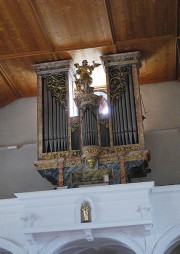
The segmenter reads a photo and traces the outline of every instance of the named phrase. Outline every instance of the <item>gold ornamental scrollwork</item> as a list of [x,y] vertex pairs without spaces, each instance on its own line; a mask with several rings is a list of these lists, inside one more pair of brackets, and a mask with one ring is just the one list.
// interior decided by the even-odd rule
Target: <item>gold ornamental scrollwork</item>
[[61,73],[63,74],[47,76],[45,78],[45,82],[47,90],[51,90],[52,96],[55,97],[56,101],[57,101],[61,104],[59,105],[66,107],[66,84],[65,73]]
[[137,145],[125,145],[127,146],[122,146],[114,147],[114,151],[117,152],[132,151],[136,151],[140,150],[140,147]]
[[129,155],[125,156],[125,160],[127,161],[138,160],[143,160],[147,159],[146,156],[142,155],[130,155],[128,156]]
[[72,133],[76,131],[79,127],[79,123],[73,123],[75,124],[71,124],[71,131]]
[[64,166],[66,167],[79,166],[84,165],[82,161],[80,160],[74,160],[70,161],[64,161]]
[[118,160],[117,156],[115,157],[109,157],[99,158],[99,163],[102,164],[109,163],[113,163],[117,162],[117,158]]
[[62,157],[65,158],[69,156],[71,154],[68,152],[54,152],[50,153],[43,153],[42,155],[42,159],[45,160],[51,159],[62,158]]
[[126,88],[128,80],[128,76],[131,72],[131,70],[130,66],[124,66],[118,67],[120,66],[117,66],[109,68],[109,78],[110,94],[110,98],[112,103],[113,103],[117,100],[126,92]]
[[107,120],[101,120],[100,123],[101,125],[108,129],[109,129],[109,121]]
[[35,167],[36,166],[38,170],[50,169],[53,168],[54,169],[58,167],[58,163],[56,162],[46,162],[44,163],[35,163]]

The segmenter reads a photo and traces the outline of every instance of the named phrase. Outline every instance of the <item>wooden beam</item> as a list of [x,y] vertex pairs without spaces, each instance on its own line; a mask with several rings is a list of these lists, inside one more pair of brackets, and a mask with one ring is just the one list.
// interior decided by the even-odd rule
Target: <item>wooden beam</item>
[[44,37],[48,45],[50,53],[51,51],[52,53],[54,58],[57,60],[57,57],[53,48],[54,45],[53,44],[52,40],[49,38],[47,30],[43,25],[43,24],[39,16],[33,3],[33,1],[29,0],[28,0],[31,7],[34,13],[36,20],[40,27],[43,35],[44,35]]
[[118,41],[114,43],[119,46],[122,45],[138,44],[140,43],[157,41],[171,39],[176,38],[176,36],[174,35],[166,35],[162,36],[158,36],[154,37],[143,38],[137,39],[128,40]]
[[[114,45],[107,43],[102,43],[98,44],[91,44],[82,46],[82,45],[75,47],[71,47],[63,48],[51,51],[52,50],[48,50],[40,51],[42,50],[37,51],[33,51],[18,53],[12,53],[8,54],[0,55],[0,60],[3,60],[17,58],[21,58],[35,56],[40,56],[54,53],[58,53],[71,51],[76,50],[81,50],[91,48],[96,48],[111,47]],[[124,45],[129,44],[127,45],[134,44],[142,43],[146,42],[164,40],[176,38],[176,36],[172,35],[166,35],[164,36],[150,37],[146,38],[129,40],[120,41],[116,42],[114,46]],[[180,36],[178,37],[179,39],[180,37]]]
[[117,49],[115,43],[115,33],[113,24],[112,20],[112,16],[110,8],[109,0],[105,0],[106,14],[108,20],[109,26],[111,37],[112,44],[114,48],[114,53],[117,53]]
[[0,70],[7,83],[17,97],[17,98],[21,98],[21,95],[18,91],[14,85],[14,84],[11,80],[6,72],[2,66],[1,64],[0,66]]
[[15,58],[19,58],[35,56],[47,55],[48,54],[58,53],[70,51],[76,50],[80,50],[92,48],[100,48],[105,47],[112,46],[112,44],[102,43],[98,44],[93,44],[82,46],[81,45],[76,47],[71,47],[65,48],[65,47],[63,48],[51,51],[52,50],[38,51],[33,51],[18,53],[12,53],[8,54],[0,55],[0,60],[3,60]]

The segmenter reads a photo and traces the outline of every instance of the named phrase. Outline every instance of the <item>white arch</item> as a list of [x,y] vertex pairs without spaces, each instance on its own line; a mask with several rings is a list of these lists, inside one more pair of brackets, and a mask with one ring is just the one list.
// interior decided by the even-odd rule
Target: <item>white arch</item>
[[152,254],[163,254],[173,245],[178,241],[180,240],[180,224],[177,225],[168,230],[159,240],[156,244],[153,250]]
[[0,248],[1,248],[13,253],[14,254],[24,254],[28,252],[25,252],[17,245],[10,241],[3,238],[0,238]]
[[[93,235],[95,235],[95,238],[106,238],[117,241],[133,251],[137,254],[145,254],[145,251],[141,248],[137,242],[136,242],[131,238],[125,234],[123,233],[115,233],[111,232],[97,233],[97,232]],[[86,238],[82,238],[82,234],[79,234],[71,232],[71,234],[66,235],[58,237],[49,243],[41,250],[40,250],[39,254],[45,254],[43,253],[50,254],[56,254],[58,250],[59,250],[65,246],[63,245],[69,244],[74,241],[85,239]]]

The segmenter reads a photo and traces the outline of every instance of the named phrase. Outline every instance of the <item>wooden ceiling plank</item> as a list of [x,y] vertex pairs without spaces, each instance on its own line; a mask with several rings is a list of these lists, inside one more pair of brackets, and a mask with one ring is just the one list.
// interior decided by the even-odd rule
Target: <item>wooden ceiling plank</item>
[[163,36],[158,36],[154,37],[142,38],[129,40],[125,40],[116,42],[116,45],[121,46],[119,45],[131,44],[135,44],[144,42],[148,42],[153,41],[151,42],[165,40],[175,38],[175,36],[173,35],[165,35]]
[[176,28],[177,36],[176,40],[177,38],[176,43],[176,74],[177,80],[180,80],[180,1],[177,0],[176,2],[177,10],[176,15],[177,13],[177,21],[176,26],[177,24]]
[[7,83],[14,93],[18,98],[22,98],[21,97],[20,93],[19,93],[11,80],[6,72],[2,66],[1,64],[0,66],[0,70],[3,76],[7,82]]
[[[18,53],[13,53],[0,55],[0,59],[3,60],[14,58],[20,58],[34,56],[38,56],[43,55],[52,54],[52,51],[48,51],[44,50],[46,51],[33,51]],[[115,43],[115,46],[119,46],[121,45],[139,43],[152,41],[156,41],[170,39],[174,38],[174,36],[172,35],[167,35],[163,36],[160,36],[148,38],[144,38],[138,39],[129,40],[119,41]],[[103,43],[105,44],[99,44],[87,45],[83,47],[81,46],[75,47],[71,47],[54,50],[53,52],[56,54],[67,51],[79,50],[83,49],[94,48],[99,48],[113,46],[112,44]],[[180,38],[179,36],[178,38]]]
[[41,29],[45,39],[46,40],[50,50],[51,51],[53,52],[54,51],[53,48],[52,44],[53,44],[51,40],[48,35],[48,33],[46,29],[43,25],[40,19],[40,17],[39,17],[35,7],[33,3],[33,1],[29,0],[28,0],[31,7],[35,15],[37,22],[39,25]]
[[0,59],[3,60],[19,57],[17,58],[20,58],[32,56],[44,55],[51,54],[55,53],[56,54],[61,52],[77,50],[92,48],[100,48],[105,47],[112,46],[112,44],[102,43],[100,44],[94,44],[83,46],[71,47],[59,49],[53,51],[33,51],[18,53],[13,53],[0,55]]
[[115,33],[112,20],[112,16],[110,8],[109,0],[104,0],[105,2],[106,11],[107,19],[109,23],[109,27],[111,36],[111,39],[113,46],[115,43],[114,44],[115,40]]

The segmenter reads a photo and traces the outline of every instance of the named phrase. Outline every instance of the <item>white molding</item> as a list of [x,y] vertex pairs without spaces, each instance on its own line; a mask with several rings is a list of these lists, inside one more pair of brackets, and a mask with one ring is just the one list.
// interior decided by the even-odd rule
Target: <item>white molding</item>
[[163,254],[174,244],[178,241],[180,240],[180,224],[178,224],[170,229],[164,234],[161,237],[157,242],[153,250],[152,254]]
[[25,251],[20,247],[14,243],[6,239],[0,238],[0,248],[2,248],[13,253],[14,254],[27,254],[27,252]]

